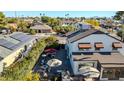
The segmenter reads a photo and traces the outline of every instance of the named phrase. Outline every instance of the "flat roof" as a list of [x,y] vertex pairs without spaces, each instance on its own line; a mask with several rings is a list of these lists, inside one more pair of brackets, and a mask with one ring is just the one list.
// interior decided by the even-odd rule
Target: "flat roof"
[[[124,56],[122,54],[118,53],[109,53],[111,54],[107,53],[109,54],[99,53],[94,53],[92,54],[85,54],[77,55],[73,55],[73,59],[76,59],[82,61],[91,61],[95,60],[100,62],[102,64],[117,64],[124,63]],[[77,62],[78,62],[78,61],[77,60]]]

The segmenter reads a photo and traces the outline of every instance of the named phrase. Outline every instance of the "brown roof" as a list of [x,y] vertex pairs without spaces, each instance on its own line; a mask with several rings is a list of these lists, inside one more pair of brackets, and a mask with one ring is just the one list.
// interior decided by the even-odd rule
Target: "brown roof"
[[124,63],[124,56],[119,53],[115,53],[107,54],[106,55],[101,53],[94,53],[91,55],[84,55],[86,54],[82,55],[84,54],[80,55],[73,55],[74,60],[75,59],[79,59],[78,60],[80,59],[80,61],[90,61],[94,60],[98,61],[102,64],[108,63],[106,64],[110,63],[109,64],[121,63]]
[[98,43],[95,43],[95,47],[98,48],[104,48],[104,46],[102,42]]
[[106,68],[110,68],[114,67],[112,68],[117,67],[115,68],[119,67],[118,68],[124,67],[124,64],[119,65],[117,64],[104,64],[101,66]]
[[114,48],[122,48],[122,44],[119,42],[114,42],[113,45]]
[[82,49],[88,49],[92,47],[91,44],[79,44],[78,47]]
[[48,30],[48,29],[52,30],[52,28],[50,26],[43,24],[39,25],[35,25],[31,27],[30,28],[30,29],[39,30],[44,30],[44,29]]

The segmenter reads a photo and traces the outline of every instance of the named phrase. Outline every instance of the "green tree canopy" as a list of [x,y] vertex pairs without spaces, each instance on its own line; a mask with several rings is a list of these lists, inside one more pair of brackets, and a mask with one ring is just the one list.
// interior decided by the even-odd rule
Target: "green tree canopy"
[[4,27],[6,25],[6,21],[5,16],[2,11],[1,13],[0,11],[0,27]]
[[119,31],[117,33],[118,36],[121,37],[121,40],[124,41],[124,26],[123,24],[121,28],[123,28]]
[[124,11],[117,11],[114,17],[115,20],[121,20],[121,17],[124,15]]

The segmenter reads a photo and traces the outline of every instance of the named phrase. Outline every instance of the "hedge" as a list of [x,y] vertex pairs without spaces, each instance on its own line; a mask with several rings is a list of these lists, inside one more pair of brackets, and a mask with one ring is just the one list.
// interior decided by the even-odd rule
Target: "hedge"
[[32,49],[29,53],[27,57],[23,58],[23,59],[22,61],[13,63],[12,65],[4,69],[4,72],[3,70],[1,77],[0,75],[0,80],[17,80],[15,81],[20,80],[18,81],[27,80],[39,80],[40,76],[38,73],[32,73],[32,69],[36,63],[40,55],[43,51],[46,46],[45,40],[43,39],[41,40],[40,40],[35,44],[34,45],[32,48]]

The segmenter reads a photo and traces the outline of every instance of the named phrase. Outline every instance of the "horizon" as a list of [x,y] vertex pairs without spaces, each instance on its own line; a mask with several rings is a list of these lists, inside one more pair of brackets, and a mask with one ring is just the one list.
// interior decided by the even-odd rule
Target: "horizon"
[[[7,17],[30,17],[43,16],[45,13],[45,16],[54,17],[65,17],[66,14],[69,14],[68,17],[111,17],[115,15],[116,11],[2,11],[5,15]],[[43,15],[40,15],[41,14]]]

